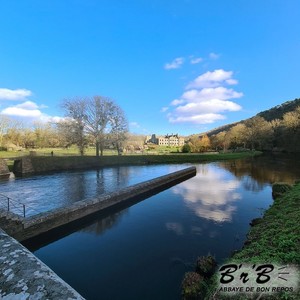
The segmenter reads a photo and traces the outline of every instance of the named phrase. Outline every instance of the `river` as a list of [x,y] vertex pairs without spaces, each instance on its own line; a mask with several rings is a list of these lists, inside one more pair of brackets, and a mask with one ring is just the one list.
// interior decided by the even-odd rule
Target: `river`
[[[273,182],[283,181],[291,183],[300,178],[300,159],[295,156],[263,156],[241,160],[200,164],[196,164],[197,172],[196,176],[121,211],[112,211],[108,214],[98,216],[76,228],[69,229],[39,240],[24,243],[30,250],[87,299],[131,299],[180,299],[180,286],[184,273],[192,270],[197,256],[212,254],[220,265],[235,250],[241,248],[249,228],[249,222],[254,218],[260,217],[272,203],[271,186]],[[108,193],[117,189],[181,169],[191,164],[182,165],[163,165],[105,168],[101,170],[96,170],[56,173],[10,180],[0,182],[1,193],[28,204],[28,215],[34,214],[38,211],[44,211],[104,193]]]

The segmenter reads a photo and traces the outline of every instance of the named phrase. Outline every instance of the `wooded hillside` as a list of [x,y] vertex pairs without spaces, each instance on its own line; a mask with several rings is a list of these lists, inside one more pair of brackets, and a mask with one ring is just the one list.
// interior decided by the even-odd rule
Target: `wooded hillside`
[[202,137],[205,133],[210,139],[210,141],[213,148],[227,150],[229,149],[234,150],[239,148],[243,148],[274,151],[300,152],[300,100],[299,98],[292,101],[288,101],[282,104],[265,111],[259,113],[255,116],[248,119],[222,126],[200,135]]

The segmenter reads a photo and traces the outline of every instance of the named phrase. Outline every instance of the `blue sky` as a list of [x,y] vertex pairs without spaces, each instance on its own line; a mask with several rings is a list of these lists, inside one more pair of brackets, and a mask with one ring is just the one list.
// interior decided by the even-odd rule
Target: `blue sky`
[[250,117],[259,112],[286,101],[300,97],[300,1],[296,0],[159,0],[25,0],[1,0],[0,5],[0,113],[15,118],[21,118],[28,126],[34,120],[52,120],[65,115],[60,106],[62,99],[98,95],[112,98],[122,107],[128,118],[131,132],[145,134],[155,133],[159,134],[176,133],[183,135],[202,132],[218,126]]

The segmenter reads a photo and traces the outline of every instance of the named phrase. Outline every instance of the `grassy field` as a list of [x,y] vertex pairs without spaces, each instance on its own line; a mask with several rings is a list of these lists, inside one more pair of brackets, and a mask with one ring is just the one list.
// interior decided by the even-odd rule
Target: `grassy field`
[[[117,156],[117,151],[113,150],[105,150],[104,153],[103,161],[114,161],[117,165],[119,160],[121,164],[152,164],[175,163],[195,163],[222,160],[239,159],[261,154],[258,152],[247,152],[225,153],[218,153],[214,152],[206,153],[183,153],[177,152],[177,148],[161,147],[157,147],[154,149],[150,149],[150,151],[129,153],[123,154],[120,160],[120,156]],[[63,163],[63,157],[67,160],[71,157],[78,157],[79,160],[85,160],[81,157],[79,158],[78,150],[75,146],[67,149],[63,148],[48,148],[18,151],[0,151],[0,157],[5,159],[11,172],[13,165],[15,159],[25,156],[32,155],[39,157],[51,157],[52,150],[54,157],[59,157],[62,159],[59,161]],[[95,148],[88,148],[84,157],[95,157]],[[116,158],[112,157],[116,156]]]
[[[19,151],[0,151],[0,158],[15,158],[30,155],[31,151],[36,153],[36,155],[43,156],[51,156],[51,152],[53,151],[54,155],[57,156],[75,156],[79,155],[78,149],[75,147],[71,147],[69,148],[53,148],[31,149],[26,149]],[[95,154],[95,149],[93,148],[87,148],[85,154],[87,156],[94,156]],[[113,150],[105,150],[103,155],[117,155],[117,151]]]

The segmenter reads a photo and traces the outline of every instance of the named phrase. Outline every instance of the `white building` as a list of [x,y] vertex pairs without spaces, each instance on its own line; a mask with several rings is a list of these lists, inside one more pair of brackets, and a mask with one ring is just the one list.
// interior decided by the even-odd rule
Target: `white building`
[[154,134],[151,135],[153,136],[147,136],[146,140],[146,144],[149,143],[151,143],[163,146],[179,146],[179,147],[184,145],[184,139],[183,137],[179,137],[178,134],[174,134],[162,136],[155,137],[157,136]]

